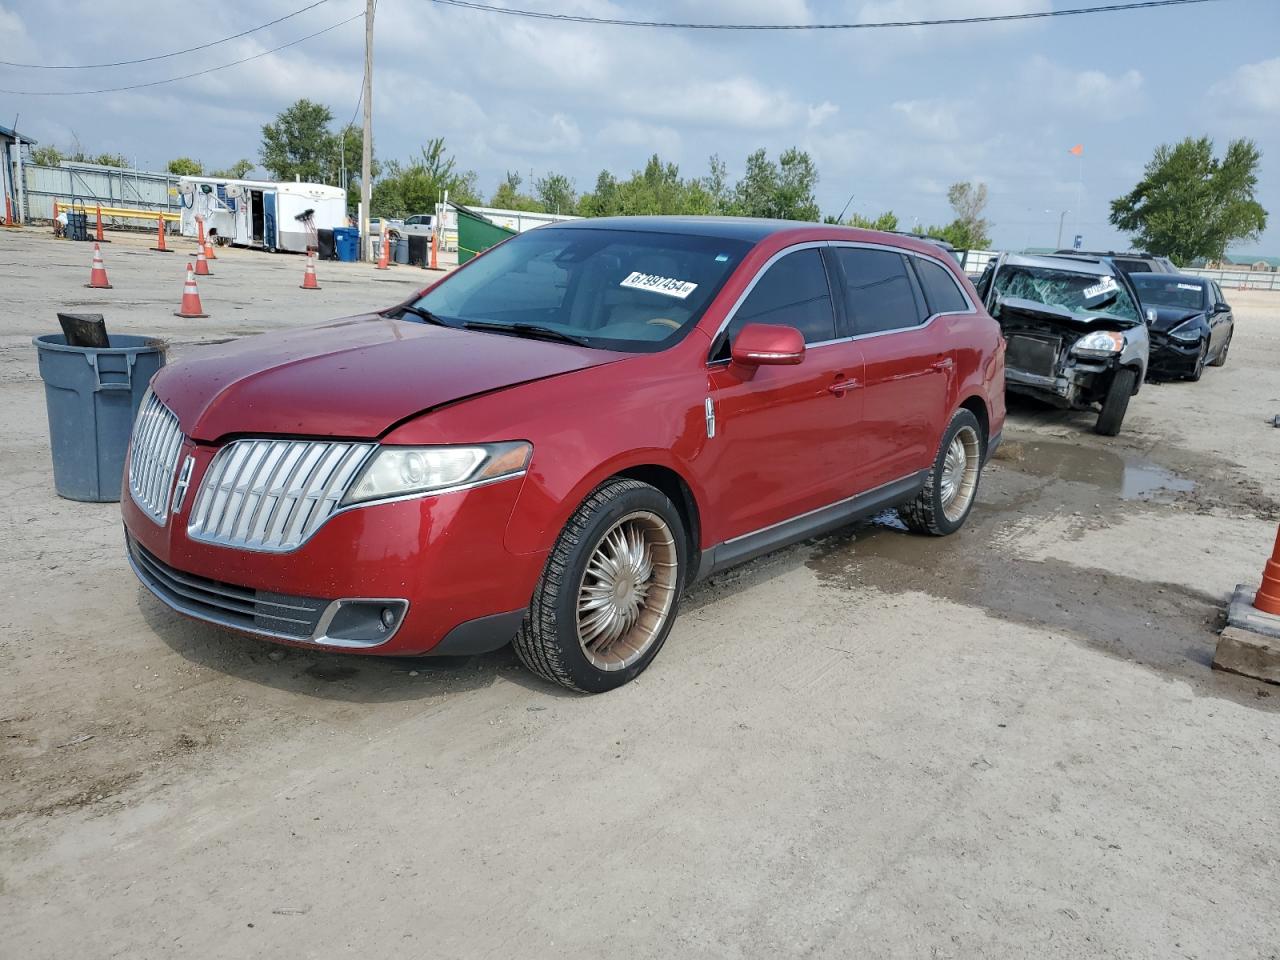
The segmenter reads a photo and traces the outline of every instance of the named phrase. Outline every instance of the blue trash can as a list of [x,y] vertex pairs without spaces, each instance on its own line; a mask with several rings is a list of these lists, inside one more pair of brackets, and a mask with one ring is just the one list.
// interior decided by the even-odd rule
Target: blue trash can
[[67,345],[64,334],[52,334],[34,337],[40,372],[45,388],[56,493],[67,499],[104,503],[120,500],[123,467],[134,418],[150,380],[165,362],[166,344],[156,338],[126,335],[110,335],[108,348],[81,348]]
[[396,264],[407,265],[409,261],[409,241],[407,237],[401,237],[394,242],[394,244],[391,249],[391,256]]
[[359,229],[352,227],[340,227],[333,230],[334,242],[337,259],[343,262],[354,262],[358,260],[359,248]]

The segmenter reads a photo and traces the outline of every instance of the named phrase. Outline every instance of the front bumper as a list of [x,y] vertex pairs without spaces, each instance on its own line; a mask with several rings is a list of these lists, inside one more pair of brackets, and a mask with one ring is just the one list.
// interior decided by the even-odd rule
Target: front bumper
[[[288,553],[268,553],[195,541],[187,536],[188,515],[195,497],[187,496],[183,509],[158,524],[139,509],[126,487],[121,503],[131,564],[143,584],[163,603],[188,616],[289,645],[386,655],[479,653],[503,646],[516,632],[542,569],[546,553],[517,555],[504,547],[505,530],[524,479],[514,479],[447,494],[370,505],[335,514],[304,544]],[[215,450],[187,442],[180,455],[196,457],[193,486],[201,481]],[[379,633],[376,621],[388,609],[390,625]]]
[[1153,335],[1150,347],[1149,372],[1158,375],[1173,375],[1180,376],[1194,372],[1204,340],[1185,342],[1166,336],[1157,338]]

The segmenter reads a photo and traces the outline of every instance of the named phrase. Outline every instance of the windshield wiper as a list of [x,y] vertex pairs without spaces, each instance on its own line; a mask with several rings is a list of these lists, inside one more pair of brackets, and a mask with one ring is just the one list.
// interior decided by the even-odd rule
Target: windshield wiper
[[402,315],[406,313],[410,313],[427,323],[448,327],[453,325],[429,311],[411,304],[404,304],[386,312],[383,316]]
[[563,332],[552,328],[535,324],[519,323],[508,324],[488,321],[469,321],[462,324],[465,329],[506,333],[528,338],[549,340],[581,346],[589,346],[588,339]]

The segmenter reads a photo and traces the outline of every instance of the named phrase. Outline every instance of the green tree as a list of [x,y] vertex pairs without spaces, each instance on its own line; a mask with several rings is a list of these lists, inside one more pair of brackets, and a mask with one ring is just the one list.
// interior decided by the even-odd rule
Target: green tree
[[735,188],[735,212],[745,216],[814,221],[819,219],[819,209],[813,192],[819,177],[815,165],[808,153],[792,147],[782,153],[777,163],[769,160],[763,147],[748,156],[745,175]]
[[169,161],[166,167],[168,173],[180,176],[199,176],[203,171],[202,164],[197,160],[187,157],[179,157]]
[[63,161],[63,156],[57,147],[50,145],[34,146],[30,152],[30,159],[33,164],[48,166],[57,166]]
[[374,215],[385,217],[403,217],[415,214],[432,213],[447,191],[451,199],[464,204],[476,202],[476,174],[471,171],[457,171],[455,158],[447,152],[443,138],[435,138],[424,145],[417,158],[406,162],[389,161],[372,187],[371,206]]
[[520,193],[519,189],[523,181],[519,174],[513,171],[508,171],[505,178],[498,186],[490,201],[490,206],[497,208],[520,211],[542,212],[543,208],[539,201],[533,197]]
[[264,125],[260,156],[261,164],[278,180],[293,180],[297,178],[309,182],[322,182],[333,179],[338,165],[333,134],[327,129],[333,118],[329,107],[301,98],[277,116],[275,122]]
[[726,165],[717,154],[712,154],[708,160],[709,170],[708,175],[701,181],[701,185],[710,199],[710,213],[718,215],[729,213],[732,209],[733,203],[732,191],[729,185]]
[[233,163],[229,168],[212,171],[207,175],[216,178],[233,179],[238,180],[245,179],[247,175],[254,167],[254,163],[245,157]]
[[581,196],[578,203],[578,211],[580,215],[590,217],[617,216],[621,211],[621,203],[619,193],[619,184],[615,176],[607,170],[601,170],[597,178],[594,190]]
[[1110,223],[1132,235],[1137,245],[1157,255],[1170,257],[1176,263],[1187,264],[1199,258],[1221,260],[1232,241],[1256,239],[1267,224],[1267,212],[1255,198],[1260,151],[1251,139],[1231,140],[1221,161],[1214,156],[1213,142],[1207,137],[1187,138],[1175,145],[1159,145],[1142,178],[1129,193],[1112,201]]
[[891,210],[885,212],[874,218],[861,215],[855,212],[842,222],[831,216],[824,218],[827,223],[841,223],[848,226],[864,229],[891,232],[899,229],[899,219]]
[[575,213],[577,204],[576,190],[573,181],[563,174],[551,173],[534,181],[534,188],[538,201],[546,212],[557,214],[571,215]]
[[990,246],[990,223],[983,215],[988,202],[988,189],[985,183],[958,182],[951,185],[948,190],[948,199],[957,218],[938,235],[947,240],[958,249],[980,249]]

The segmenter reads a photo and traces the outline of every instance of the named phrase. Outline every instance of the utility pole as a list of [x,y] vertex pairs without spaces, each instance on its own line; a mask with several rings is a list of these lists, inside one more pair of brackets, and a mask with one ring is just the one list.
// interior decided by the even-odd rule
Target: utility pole
[[371,189],[372,137],[372,90],[374,13],[376,0],[366,0],[365,25],[366,29],[363,95],[363,127],[361,173],[360,250],[360,260],[370,259],[369,232]]

